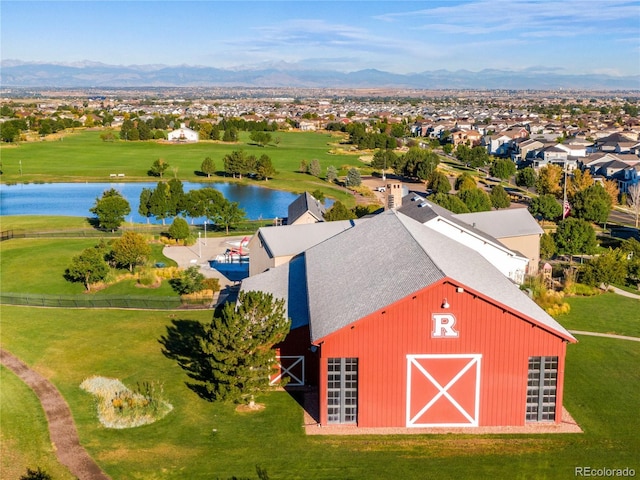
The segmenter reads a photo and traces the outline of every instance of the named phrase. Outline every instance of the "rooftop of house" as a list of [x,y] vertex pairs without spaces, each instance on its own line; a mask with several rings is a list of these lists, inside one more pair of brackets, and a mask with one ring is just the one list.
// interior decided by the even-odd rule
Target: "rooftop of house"
[[497,239],[520,236],[535,235],[542,235],[544,231],[526,208],[512,208],[483,212],[478,212],[463,214],[456,214],[454,217],[488,234]]
[[[507,249],[497,238],[486,231],[477,227],[472,222],[470,223],[442,207],[430,201],[426,198],[416,193],[411,194],[403,197],[402,206],[397,210],[401,213],[423,224],[436,220],[442,220],[454,225],[487,242],[505,250]],[[504,235],[504,237],[511,236],[516,235]],[[481,212],[484,213],[485,214],[490,212]]]
[[342,221],[326,222],[308,224],[292,225],[288,225],[273,227],[263,227],[258,230],[257,234],[271,257],[292,256],[305,251],[312,246],[329,238],[347,229],[351,228],[358,223],[365,220],[346,220]]
[[292,224],[303,215],[308,212],[319,222],[323,222],[324,220],[325,207],[320,202],[307,192],[304,192],[289,205],[288,210],[288,217],[287,221],[290,226]]

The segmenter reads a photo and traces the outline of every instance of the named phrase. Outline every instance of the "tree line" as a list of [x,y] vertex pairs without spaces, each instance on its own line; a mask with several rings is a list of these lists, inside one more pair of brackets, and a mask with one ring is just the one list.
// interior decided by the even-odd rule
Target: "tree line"
[[[246,215],[236,202],[229,201],[216,189],[209,187],[185,192],[182,182],[176,177],[166,182],[162,181],[158,182],[155,188],[144,188],[141,192],[138,213],[148,220],[152,217],[161,221],[164,226],[167,218],[175,218],[180,215],[192,218],[205,217],[214,224],[224,229],[228,235],[230,228],[245,219]],[[132,211],[129,203],[116,189],[108,189],[96,201],[90,212],[96,215],[96,222],[98,227],[106,230],[115,231],[121,226],[125,217]]]

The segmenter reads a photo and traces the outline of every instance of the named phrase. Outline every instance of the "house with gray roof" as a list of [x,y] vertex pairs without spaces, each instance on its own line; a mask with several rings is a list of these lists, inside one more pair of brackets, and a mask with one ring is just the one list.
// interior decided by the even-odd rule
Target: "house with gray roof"
[[338,234],[364,220],[346,220],[341,221],[262,227],[253,235],[248,244],[248,248],[251,253],[249,263],[249,275],[252,276],[274,267],[288,263],[292,258],[319,243]]
[[389,210],[309,247],[285,264],[244,280],[240,289],[265,291],[285,300],[293,324],[289,336],[278,346],[279,370],[273,379],[290,378],[289,386],[315,387],[319,406],[318,426],[435,428],[540,425],[561,423],[566,345],[576,339],[478,252],[395,210]]
[[[539,258],[539,237],[542,233],[540,227],[534,228],[537,223],[526,209],[517,209],[524,211],[515,213],[500,213],[508,210],[492,212],[479,212],[469,217],[454,214],[416,193],[404,197],[399,212],[416,220],[428,227],[439,232],[453,240],[461,243],[481,254],[508,278],[521,285],[527,274],[535,274],[538,268]],[[501,222],[507,219],[517,223],[510,225],[504,225],[500,231],[502,240],[490,234],[487,230],[498,231],[498,227],[494,226],[494,222]],[[526,252],[521,252],[515,248],[517,246],[526,247]],[[511,246],[507,246],[502,239],[511,238],[508,242]],[[538,243],[534,243],[537,237]],[[520,242],[518,237],[522,237]]]
[[323,204],[306,191],[289,205],[288,210],[287,225],[316,223],[319,222],[324,222],[324,215],[326,211]]

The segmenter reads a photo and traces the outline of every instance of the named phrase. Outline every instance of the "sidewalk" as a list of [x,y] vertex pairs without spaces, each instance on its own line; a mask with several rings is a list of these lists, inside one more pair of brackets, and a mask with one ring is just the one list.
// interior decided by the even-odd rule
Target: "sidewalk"
[[218,254],[223,254],[231,246],[228,242],[241,241],[246,236],[231,236],[229,237],[211,237],[206,239],[202,238],[193,245],[189,246],[166,246],[163,250],[163,254],[177,263],[179,267],[187,269],[192,266],[199,266],[202,274],[209,278],[218,278],[222,291],[227,287],[234,286],[236,282],[232,281],[210,266],[209,260],[214,260]]

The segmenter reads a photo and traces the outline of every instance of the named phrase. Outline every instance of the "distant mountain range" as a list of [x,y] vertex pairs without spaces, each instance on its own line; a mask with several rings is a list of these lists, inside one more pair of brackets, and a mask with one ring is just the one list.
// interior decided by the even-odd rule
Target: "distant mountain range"
[[201,66],[131,65],[127,66],[111,65],[87,61],[73,64],[24,62],[17,60],[4,60],[0,65],[0,86],[5,87],[48,87],[69,88],[92,87],[196,87],[217,86],[222,87],[361,88],[461,89],[525,89],[640,90],[640,75],[628,76],[616,76],[601,74],[566,75],[541,68],[518,71],[487,69],[476,72],[461,70],[456,71],[438,70],[407,74],[397,74],[374,69],[363,70],[347,73],[328,70],[303,69],[296,65],[284,64],[228,69]]

